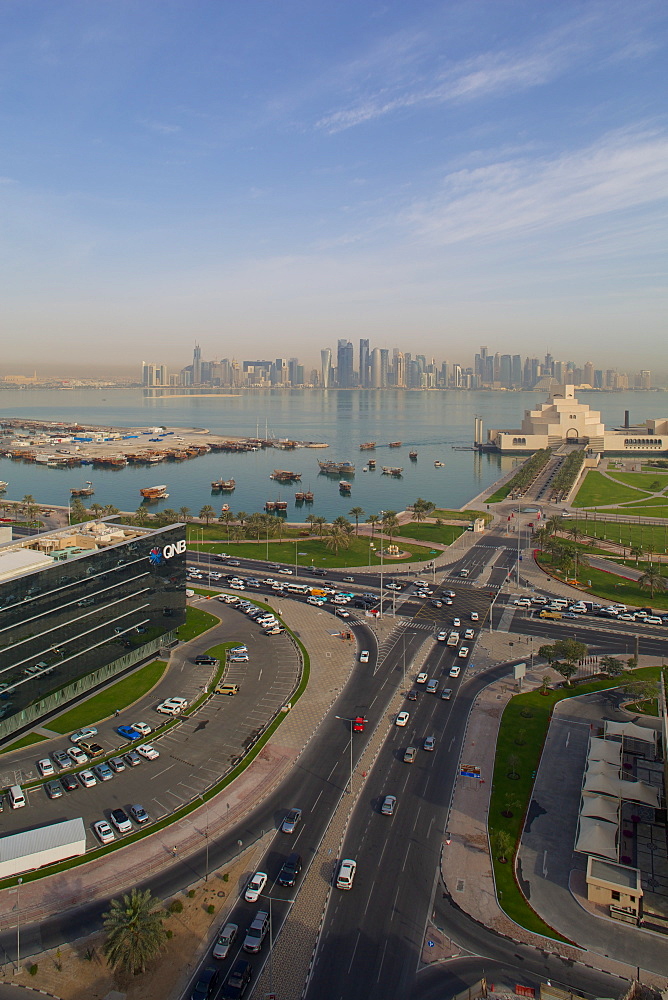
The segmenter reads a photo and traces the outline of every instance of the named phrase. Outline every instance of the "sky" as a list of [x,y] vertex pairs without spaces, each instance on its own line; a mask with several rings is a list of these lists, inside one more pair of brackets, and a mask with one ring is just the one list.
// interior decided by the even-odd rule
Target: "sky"
[[182,0],[4,0],[0,8],[0,373],[137,370],[143,359],[176,370],[190,362],[196,340],[205,359],[297,356],[309,366],[319,364],[319,351],[344,337],[469,365],[480,343],[505,353],[544,355],[624,369],[666,369],[666,197],[668,193],[668,8],[664,1],[407,0]]

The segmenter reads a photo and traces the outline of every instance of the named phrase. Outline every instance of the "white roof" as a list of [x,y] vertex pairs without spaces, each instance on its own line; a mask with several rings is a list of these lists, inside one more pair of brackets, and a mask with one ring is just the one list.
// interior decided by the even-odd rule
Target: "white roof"
[[622,751],[622,747],[621,743],[595,737],[590,740],[588,755],[588,760],[593,761],[606,761],[606,762],[619,765],[621,761]]
[[53,564],[53,558],[41,552],[25,548],[18,548],[4,552],[0,552],[0,580],[21,574],[31,570],[44,568]]
[[576,841],[575,850],[579,852],[596,855],[617,861],[617,838],[618,828],[616,823],[611,823],[583,816],[580,820],[578,837]]
[[638,725],[632,722],[622,723],[606,720],[605,725],[605,732],[606,736],[621,736],[641,740],[655,744],[657,739],[657,735],[656,730],[643,726]]
[[85,842],[85,831],[83,819],[81,817],[59,822],[28,831],[21,832],[0,837],[0,865],[28,856],[72,843]]
[[608,796],[585,792],[582,797],[582,803],[580,813],[580,817],[587,817],[604,820],[613,823],[618,823],[619,819],[619,801]]

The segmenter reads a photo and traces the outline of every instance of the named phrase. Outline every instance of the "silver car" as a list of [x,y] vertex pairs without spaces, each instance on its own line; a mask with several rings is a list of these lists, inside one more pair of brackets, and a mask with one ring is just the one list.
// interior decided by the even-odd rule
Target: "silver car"
[[224,960],[227,956],[238,934],[238,925],[229,921],[221,929],[213,949],[213,956],[215,959]]
[[298,808],[292,808],[286,815],[281,826],[281,832],[289,834],[293,834],[302,818],[302,810]]

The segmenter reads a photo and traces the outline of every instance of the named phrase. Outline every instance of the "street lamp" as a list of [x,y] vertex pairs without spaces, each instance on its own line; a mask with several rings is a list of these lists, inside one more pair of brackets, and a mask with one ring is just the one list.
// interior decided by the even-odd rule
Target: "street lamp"
[[17,969],[20,969],[20,887],[22,883],[22,879],[20,876],[17,880]]
[[[382,620],[383,612],[383,576],[384,564],[383,560],[384,552],[384,545],[381,537],[380,550],[380,617]],[[382,521],[385,512],[381,510],[380,512],[381,518],[381,531],[382,529]]]
[[204,835],[205,839],[206,854],[205,871],[205,883],[208,883],[209,869],[209,829],[208,806],[208,801],[204,800],[204,795],[202,792],[200,799],[205,809],[205,831]]
[[352,794],[353,786],[353,729],[354,719],[345,717],[335,716],[335,718],[342,721],[346,721],[350,723],[350,778],[348,791]]

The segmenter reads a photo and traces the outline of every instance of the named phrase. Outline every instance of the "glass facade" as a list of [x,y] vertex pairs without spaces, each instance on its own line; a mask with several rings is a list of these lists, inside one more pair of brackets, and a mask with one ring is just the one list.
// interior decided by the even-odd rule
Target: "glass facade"
[[[175,631],[185,620],[185,526],[175,525],[158,529],[143,529],[106,522],[90,522],[75,528],[46,533],[0,547],[0,739],[154,652],[175,637]],[[3,563],[26,553],[51,560],[48,565],[3,577]]]

